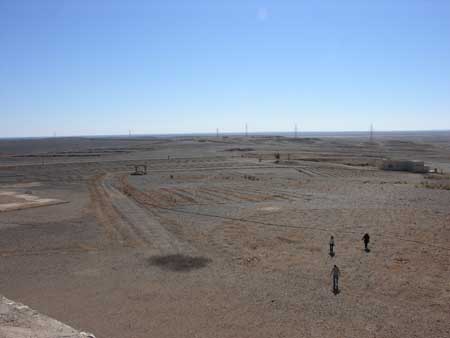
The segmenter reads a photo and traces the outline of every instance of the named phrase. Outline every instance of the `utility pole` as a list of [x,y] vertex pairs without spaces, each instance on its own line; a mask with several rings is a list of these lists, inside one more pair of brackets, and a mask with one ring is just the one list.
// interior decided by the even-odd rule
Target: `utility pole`
[[220,129],[216,128],[216,136],[218,139],[219,135],[219,130]]
[[371,124],[370,127],[370,143],[373,143],[373,124]]
[[248,126],[246,122],[245,127],[245,137],[248,137]]

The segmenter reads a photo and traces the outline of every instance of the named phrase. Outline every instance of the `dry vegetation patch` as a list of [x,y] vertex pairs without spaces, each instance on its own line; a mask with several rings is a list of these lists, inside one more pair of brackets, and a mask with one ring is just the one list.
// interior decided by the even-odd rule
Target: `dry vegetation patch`
[[446,190],[450,190],[450,175],[448,174],[429,174],[424,176],[425,180],[425,181],[421,182],[421,187],[424,187],[430,189]]

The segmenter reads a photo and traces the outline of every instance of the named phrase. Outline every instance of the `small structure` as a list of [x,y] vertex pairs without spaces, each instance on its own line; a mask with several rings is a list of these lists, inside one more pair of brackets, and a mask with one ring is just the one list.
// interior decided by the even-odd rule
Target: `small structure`
[[425,165],[423,161],[398,160],[383,160],[380,165],[380,169],[384,170],[397,171],[404,171],[416,173],[425,173],[429,172],[429,167]]
[[147,165],[134,165],[134,167],[135,171],[131,174],[134,175],[146,175],[147,173]]

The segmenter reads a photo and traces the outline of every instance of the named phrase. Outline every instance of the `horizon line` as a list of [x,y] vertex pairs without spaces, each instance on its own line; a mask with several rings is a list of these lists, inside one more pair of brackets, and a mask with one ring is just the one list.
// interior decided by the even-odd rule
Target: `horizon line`
[[[45,139],[68,138],[94,138],[117,137],[133,138],[134,137],[172,137],[195,136],[212,136],[217,137],[217,132],[173,132],[171,133],[146,133],[110,134],[74,134],[57,136],[59,135],[37,136],[10,136],[4,137],[0,136],[0,140],[27,139]],[[370,130],[356,130],[334,131],[300,131],[262,131],[248,132],[248,136],[262,136],[260,135],[282,136],[293,135],[297,134],[299,138],[303,135],[308,134],[341,134],[345,133],[366,134],[370,135]],[[389,133],[407,133],[430,132],[450,132],[450,129],[418,129],[396,130],[377,130],[373,129],[372,134]],[[227,136],[246,136],[246,132],[239,131],[239,132],[232,131],[222,132],[221,133],[219,128],[219,137],[224,135]]]

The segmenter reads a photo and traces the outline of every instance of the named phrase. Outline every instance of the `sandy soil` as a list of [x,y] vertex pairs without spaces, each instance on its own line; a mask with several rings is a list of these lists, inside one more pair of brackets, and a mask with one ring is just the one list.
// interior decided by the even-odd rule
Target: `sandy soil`
[[14,196],[8,195],[0,195],[0,205],[3,204],[14,203],[23,201],[23,200],[18,198]]
[[[53,139],[34,141],[0,141],[0,191],[30,192],[40,198],[62,200],[70,203],[0,213],[0,294],[30,306],[73,327],[92,332],[99,338],[197,337],[450,337],[450,285],[450,191],[446,189],[447,176],[378,171],[374,165],[381,158],[405,158],[423,160],[430,166],[450,172],[450,137],[396,138],[392,135],[371,145],[363,139],[295,139],[263,137],[242,138],[106,139]],[[335,263],[341,270],[341,293],[332,294],[330,271]],[[131,175],[133,164],[148,164],[148,175]],[[331,234],[336,239],[336,257],[328,256],[328,241]],[[371,235],[370,252],[364,252],[361,238],[366,231]],[[280,161],[275,163],[275,151],[280,153]]]

